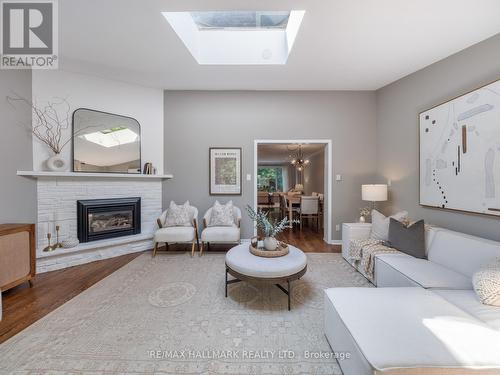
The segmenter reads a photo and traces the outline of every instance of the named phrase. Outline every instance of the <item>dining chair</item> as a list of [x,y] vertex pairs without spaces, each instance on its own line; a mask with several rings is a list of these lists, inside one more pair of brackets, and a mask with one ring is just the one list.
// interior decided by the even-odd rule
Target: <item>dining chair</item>
[[319,196],[301,196],[300,205],[300,231],[303,227],[303,219],[307,219],[311,218],[316,220],[316,228],[318,231],[319,225]]

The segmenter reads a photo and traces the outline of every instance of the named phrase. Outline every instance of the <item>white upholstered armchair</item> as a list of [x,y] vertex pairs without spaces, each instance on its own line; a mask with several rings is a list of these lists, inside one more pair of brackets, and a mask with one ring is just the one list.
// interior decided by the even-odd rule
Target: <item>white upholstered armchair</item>
[[160,243],[165,243],[167,251],[169,247],[169,244],[180,243],[191,243],[191,256],[194,256],[195,246],[199,249],[198,226],[198,211],[196,207],[190,206],[190,226],[167,226],[165,225],[168,209],[163,212],[161,216],[156,220],[159,228],[155,233],[154,238],[153,258],[155,256]]
[[207,249],[209,249],[210,243],[227,244],[232,244],[230,243],[239,244],[240,242],[240,227],[242,215],[241,210],[237,207],[233,205],[233,212],[234,224],[230,226],[211,226],[210,224],[211,220],[212,208],[208,209],[203,218],[203,230],[201,234],[201,239],[200,256],[202,255],[205,243],[207,245]]

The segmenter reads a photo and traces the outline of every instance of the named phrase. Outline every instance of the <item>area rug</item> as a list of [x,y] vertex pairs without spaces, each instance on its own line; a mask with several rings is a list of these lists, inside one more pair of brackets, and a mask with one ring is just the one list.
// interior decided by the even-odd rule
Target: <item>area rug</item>
[[228,298],[224,298],[224,254],[209,254],[192,258],[187,254],[162,254],[152,258],[150,254],[144,254],[82,293],[0,346],[0,374],[49,375],[71,374],[75,375],[146,374],[176,375],[193,374],[281,374],[285,375],[312,374],[342,374],[325,338],[323,328],[323,288],[346,286],[369,286],[368,282],[337,254],[308,254],[308,270],[304,277],[293,284],[292,310],[288,312],[286,295],[273,285],[250,284],[242,282],[230,285]]

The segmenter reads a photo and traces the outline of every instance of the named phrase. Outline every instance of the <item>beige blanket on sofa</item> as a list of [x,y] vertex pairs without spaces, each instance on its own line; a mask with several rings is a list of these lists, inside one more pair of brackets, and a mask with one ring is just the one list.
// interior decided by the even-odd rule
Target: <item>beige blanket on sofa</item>
[[373,282],[374,274],[375,257],[377,254],[390,253],[400,253],[399,251],[393,248],[386,246],[384,241],[371,239],[365,240],[351,240],[348,253],[350,258],[356,262],[360,262],[363,270],[369,280]]

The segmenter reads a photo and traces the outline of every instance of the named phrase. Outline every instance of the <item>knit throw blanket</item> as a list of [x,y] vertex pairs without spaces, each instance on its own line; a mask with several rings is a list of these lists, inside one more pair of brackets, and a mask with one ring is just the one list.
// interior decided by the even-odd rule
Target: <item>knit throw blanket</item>
[[369,280],[373,282],[374,274],[375,256],[379,254],[390,253],[400,253],[399,251],[393,248],[386,246],[384,241],[371,239],[365,240],[351,240],[348,254],[350,258],[356,262],[361,262],[362,269]]

